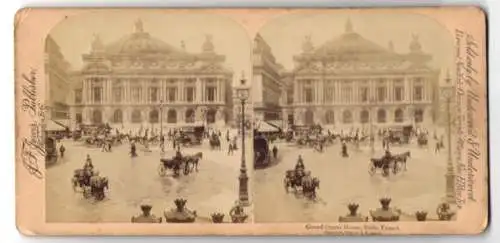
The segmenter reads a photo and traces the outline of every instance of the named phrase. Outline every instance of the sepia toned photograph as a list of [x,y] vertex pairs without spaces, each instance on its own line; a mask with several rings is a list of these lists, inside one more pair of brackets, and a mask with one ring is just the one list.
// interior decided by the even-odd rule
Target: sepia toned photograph
[[480,234],[487,228],[489,211],[486,13],[478,7],[323,9],[250,9],[84,8],[47,9],[26,8],[18,11],[15,20],[16,173],[16,222],[18,230],[25,235],[132,235],[136,236],[273,235],[355,235]]
[[250,220],[248,182],[244,157],[244,133],[241,129],[242,109],[249,94],[249,83],[245,82],[244,72],[249,73],[250,42],[245,32],[232,20],[205,14],[164,14],[145,11],[112,11],[104,13],[89,13],[67,18],[55,26],[46,38],[45,47],[47,85],[46,152],[46,222],[109,222],[164,223],[223,222],[244,223]]
[[271,20],[260,31],[254,41],[253,92],[256,124],[254,141],[255,157],[255,222],[321,222],[408,221],[453,219],[455,215],[454,168],[456,134],[453,127],[455,116],[455,51],[453,35],[436,21],[424,16],[413,14],[371,14],[366,12],[350,14],[291,14]]

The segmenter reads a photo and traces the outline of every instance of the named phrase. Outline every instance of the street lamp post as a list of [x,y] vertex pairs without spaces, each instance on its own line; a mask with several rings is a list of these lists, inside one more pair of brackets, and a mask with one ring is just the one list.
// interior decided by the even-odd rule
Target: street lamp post
[[160,136],[163,136],[163,99],[160,99],[159,109],[160,113]]
[[371,99],[370,97],[370,113],[371,113],[369,117],[370,119],[370,144],[371,154],[373,155],[375,152],[375,137],[373,123],[374,123],[375,111],[374,113],[375,108],[375,104],[376,100],[372,97]]
[[250,205],[248,191],[248,179],[246,165],[246,159],[245,152],[246,148],[245,143],[245,104],[249,96],[249,90],[246,86],[246,81],[243,77],[240,82],[241,86],[237,90],[237,95],[240,100],[241,104],[241,136],[241,163],[239,179],[239,201],[241,205],[246,206]]
[[447,144],[448,148],[447,161],[447,168],[445,178],[446,176],[446,202],[450,204],[456,204],[455,195],[455,174],[453,162],[452,157],[452,123],[453,123],[451,111],[451,104],[453,97],[453,88],[446,88],[442,91],[442,95],[445,101],[446,106],[447,136]]

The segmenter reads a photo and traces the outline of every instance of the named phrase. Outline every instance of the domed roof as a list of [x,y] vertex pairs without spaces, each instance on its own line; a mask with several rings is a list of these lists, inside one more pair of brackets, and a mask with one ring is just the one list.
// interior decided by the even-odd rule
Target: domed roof
[[141,20],[138,20],[135,25],[135,32],[131,34],[125,36],[117,41],[107,45],[105,49],[107,53],[118,54],[125,54],[148,53],[181,53],[181,51],[174,47],[158,39],[153,37],[148,33],[144,32],[142,22]]
[[362,54],[377,53],[387,53],[390,51],[385,48],[373,42],[366,39],[359,34],[353,31],[353,28],[350,20],[348,20],[345,29],[345,33],[338,37],[334,39],[327,42],[314,51],[318,54],[339,54],[358,53]]

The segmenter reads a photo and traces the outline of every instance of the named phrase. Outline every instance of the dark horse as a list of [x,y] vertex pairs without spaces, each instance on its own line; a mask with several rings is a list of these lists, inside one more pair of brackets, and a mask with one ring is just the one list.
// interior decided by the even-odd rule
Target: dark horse
[[209,141],[209,142],[211,149],[216,149],[221,150],[221,142],[219,137],[217,136],[212,136]]
[[302,180],[302,189],[304,196],[308,198],[313,200],[316,199],[316,189],[319,189],[320,181],[317,177],[315,177],[311,179]]
[[299,187],[303,186],[302,185],[302,179],[304,175],[303,173],[299,174],[298,171],[292,170],[287,170],[286,173],[284,180],[284,186],[286,191],[288,192],[288,188],[292,188],[295,190]]
[[203,158],[203,154],[202,152],[198,152],[193,155],[186,156],[184,157],[186,161],[187,164],[192,164],[191,171],[193,171],[193,169],[197,169],[195,170],[198,171],[198,167],[199,161]]
[[90,194],[92,197],[93,195],[95,199],[99,201],[103,200],[105,197],[105,189],[108,189],[109,187],[109,183],[107,177],[101,177],[96,181],[92,183],[91,182],[90,190]]

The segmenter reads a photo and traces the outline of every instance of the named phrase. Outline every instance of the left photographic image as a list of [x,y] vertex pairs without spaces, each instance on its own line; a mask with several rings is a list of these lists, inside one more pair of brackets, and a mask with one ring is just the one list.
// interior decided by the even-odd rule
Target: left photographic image
[[250,83],[245,81],[245,72],[249,77],[251,70],[251,42],[245,31],[237,22],[221,16],[201,13],[163,12],[159,10],[110,10],[91,12],[68,17],[53,28],[45,40],[46,105],[48,109],[46,123],[46,221],[50,223],[76,222],[81,223],[166,223],[251,223],[253,219],[248,175],[246,161],[252,161],[250,142],[245,142],[245,107],[249,98]]

